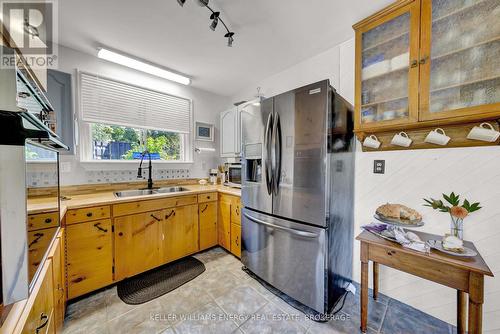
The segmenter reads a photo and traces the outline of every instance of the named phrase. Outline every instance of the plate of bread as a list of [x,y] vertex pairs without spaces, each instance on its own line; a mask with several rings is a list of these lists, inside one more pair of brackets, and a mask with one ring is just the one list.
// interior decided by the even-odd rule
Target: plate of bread
[[412,227],[419,227],[424,225],[421,214],[417,211],[404,205],[400,204],[396,204],[386,203],[386,204],[379,206],[376,210],[374,217],[378,220],[385,223],[397,226]]

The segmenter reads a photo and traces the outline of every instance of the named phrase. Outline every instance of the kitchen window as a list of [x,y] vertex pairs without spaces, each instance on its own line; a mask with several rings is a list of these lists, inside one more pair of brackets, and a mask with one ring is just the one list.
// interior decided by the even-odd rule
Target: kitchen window
[[95,75],[81,72],[80,79],[81,156],[82,161],[127,161],[140,159],[142,151],[150,151],[152,160],[176,162],[188,162],[192,159],[191,150],[192,109],[190,100],[120,82]]

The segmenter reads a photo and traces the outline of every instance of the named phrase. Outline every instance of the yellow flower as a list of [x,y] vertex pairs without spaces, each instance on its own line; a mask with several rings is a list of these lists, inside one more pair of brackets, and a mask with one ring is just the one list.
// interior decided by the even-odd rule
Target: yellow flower
[[459,206],[452,206],[450,210],[450,214],[455,217],[463,219],[464,218],[468,215],[468,211],[464,208]]

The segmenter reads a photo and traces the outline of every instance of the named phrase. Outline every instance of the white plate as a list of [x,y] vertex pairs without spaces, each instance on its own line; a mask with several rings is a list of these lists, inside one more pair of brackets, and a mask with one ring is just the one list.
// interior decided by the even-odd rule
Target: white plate
[[478,253],[471,249],[464,246],[464,251],[463,253],[459,253],[447,250],[442,247],[442,242],[439,240],[428,240],[427,242],[431,248],[447,254],[449,255],[461,257],[473,257],[477,255]]

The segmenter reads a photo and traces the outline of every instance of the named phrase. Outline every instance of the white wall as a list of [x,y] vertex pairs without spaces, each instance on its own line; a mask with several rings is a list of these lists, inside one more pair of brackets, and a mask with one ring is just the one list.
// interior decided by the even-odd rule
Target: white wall
[[[187,171],[190,177],[208,177],[208,169],[216,167],[220,162],[218,149],[219,145],[218,118],[219,112],[225,109],[229,103],[230,99],[189,86],[180,85],[172,82],[99,59],[95,56],[83,53],[60,45],[59,49],[58,70],[73,74],[73,82],[75,106],[74,111],[78,112],[77,96],[78,92],[76,84],[77,80],[77,70],[86,71],[144,87],[191,99],[193,100],[194,120],[214,124],[216,128],[215,137],[215,142],[211,143],[205,142],[194,142],[195,147],[213,147],[217,149],[214,153],[193,154],[194,164],[168,164],[156,163],[154,169]],[[69,170],[61,171],[61,181],[62,185],[86,183],[95,179],[98,171],[106,171],[112,174],[121,171],[137,171],[137,164],[119,164],[115,163],[83,164],[79,162],[79,151],[73,156],[62,156],[61,161],[64,167],[69,167]]]
[[[480,147],[457,149],[443,149],[363,153],[358,147],[356,162],[355,234],[360,233],[360,226],[373,220],[372,215],[378,206],[387,202],[396,202],[405,204],[418,210],[423,214],[426,224],[421,230],[442,235],[449,230],[449,216],[422,206],[422,198],[431,196],[438,197],[444,192],[454,191],[474,201],[480,201],[484,208],[468,217],[465,222],[465,238],[474,242],[496,276],[500,276],[500,188],[500,147]],[[234,101],[246,99],[254,95],[255,87],[261,87],[266,96],[271,96],[309,83],[328,78],[339,93],[352,103],[354,102],[354,39],[350,39],[340,45],[254,84],[235,96]],[[380,273],[380,289],[384,293],[455,325],[456,301],[455,291],[427,281],[381,266]],[[500,278],[485,278],[484,331],[500,332]],[[354,279],[360,282],[359,243],[354,243]],[[374,159],[386,159],[386,173],[382,175],[372,173]]]

